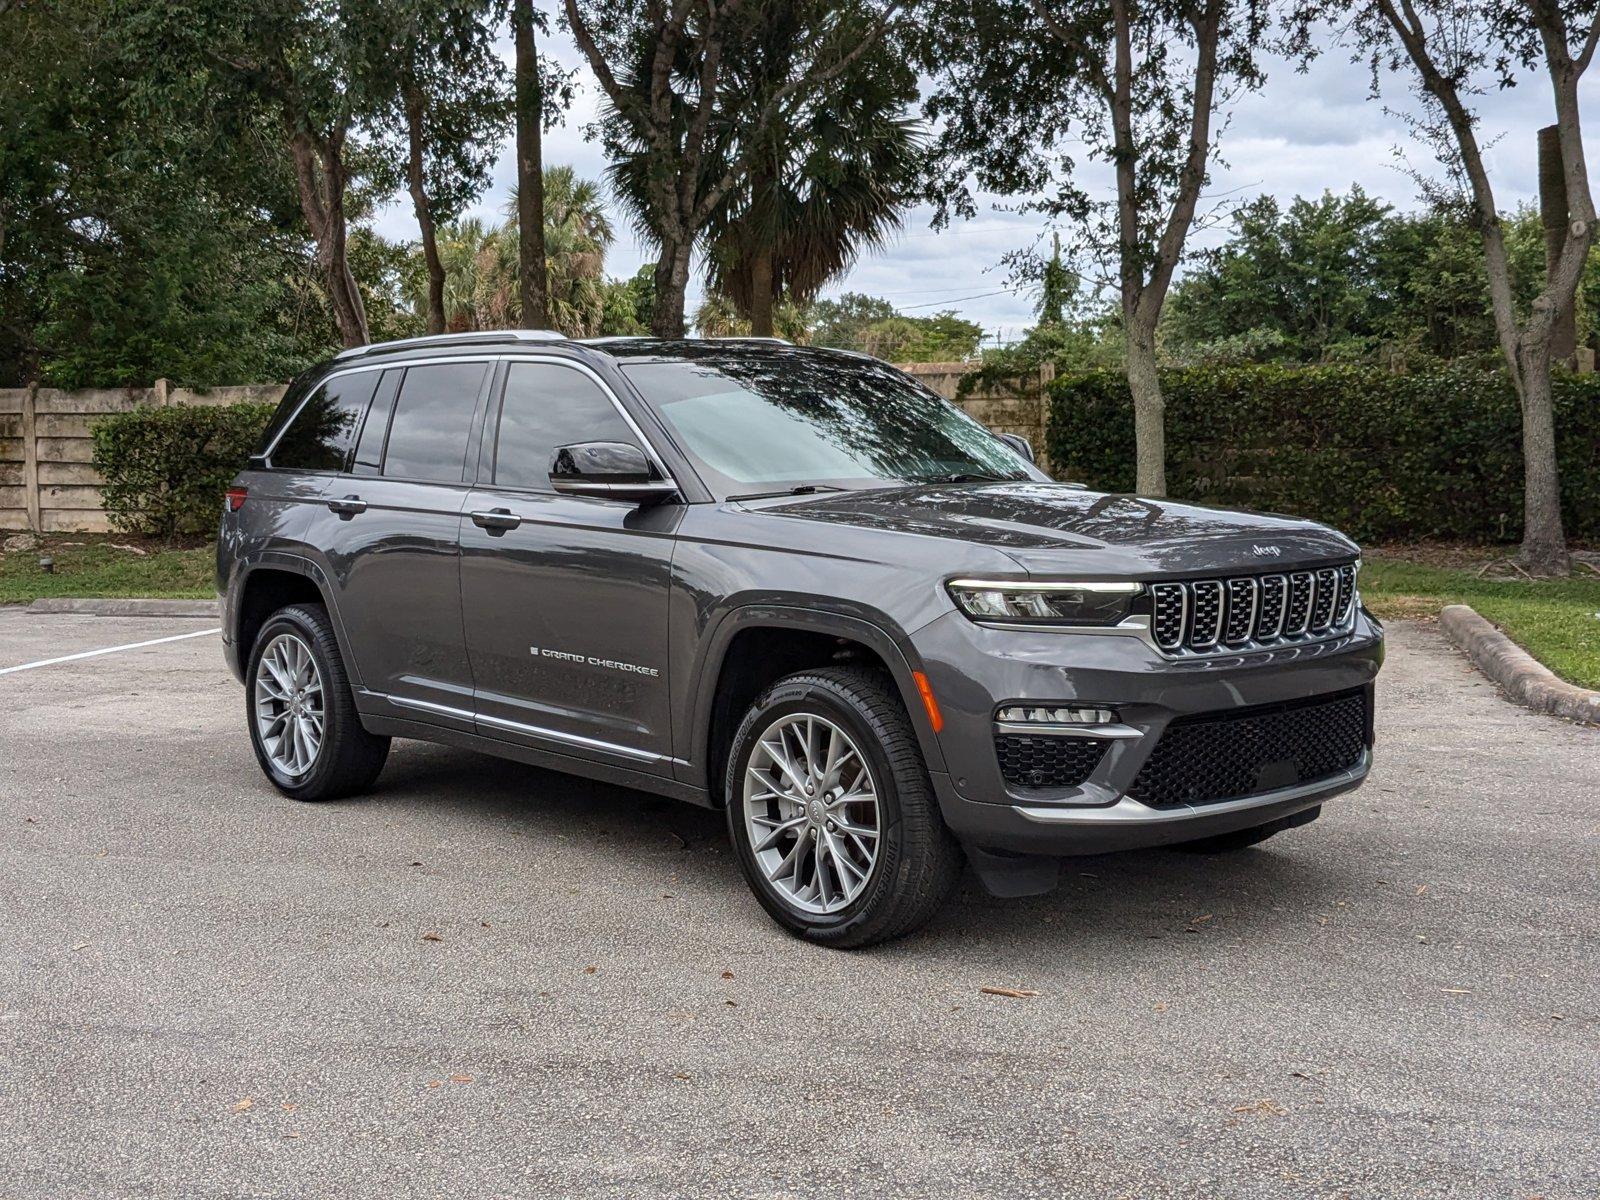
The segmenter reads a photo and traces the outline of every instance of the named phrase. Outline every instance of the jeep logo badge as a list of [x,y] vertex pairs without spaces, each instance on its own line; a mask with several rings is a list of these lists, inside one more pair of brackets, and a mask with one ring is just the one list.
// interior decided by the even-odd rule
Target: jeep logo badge
[[1274,545],[1253,545],[1252,550],[1255,555],[1259,557],[1277,557],[1281,555],[1281,547]]

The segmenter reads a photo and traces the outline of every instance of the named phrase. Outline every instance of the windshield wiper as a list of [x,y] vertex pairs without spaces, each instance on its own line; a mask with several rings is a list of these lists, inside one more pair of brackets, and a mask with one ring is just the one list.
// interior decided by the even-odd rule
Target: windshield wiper
[[944,483],[949,484],[975,482],[1015,482],[1024,480],[1026,476],[1004,475],[980,471],[958,472],[933,477],[920,481],[926,483]]
[[734,495],[727,497],[732,501],[752,500],[793,495],[805,495],[823,492],[840,492],[846,489],[834,485],[806,483],[789,488],[771,491]]

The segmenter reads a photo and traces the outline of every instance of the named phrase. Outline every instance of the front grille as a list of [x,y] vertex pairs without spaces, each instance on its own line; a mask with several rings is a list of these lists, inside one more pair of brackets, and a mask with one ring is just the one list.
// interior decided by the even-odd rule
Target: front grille
[[1063,788],[1079,786],[1086,781],[1105,753],[1106,741],[1072,736],[1046,736],[1015,734],[996,734],[995,745],[1003,777],[1009,785],[1034,788]]
[[1348,627],[1355,595],[1356,567],[1353,563],[1319,570],[1152,584],[1151,634],[1158,647],[1169,652],[1210,652],[1323,637]]
[[1365,689],[1266,706],[1176,719],[1167,727],[1127,793],[1144,804],[1159,808],[1224,801],[1321,780],[1356,766],[1368,743],[1367,693]]

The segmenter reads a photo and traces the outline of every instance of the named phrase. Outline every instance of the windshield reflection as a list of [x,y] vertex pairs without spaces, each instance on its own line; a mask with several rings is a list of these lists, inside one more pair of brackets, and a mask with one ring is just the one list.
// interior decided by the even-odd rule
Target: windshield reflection
[[787,354],[711,360],[627,363],[622,370],[658,412],[713,490],[724,496],[753,491],[781,491],[803,486],[856,488],[903,482],[939,482],[957,476],[1009,480],[1037,480],[1045,477],[966,413],[882,363],[809,354]]

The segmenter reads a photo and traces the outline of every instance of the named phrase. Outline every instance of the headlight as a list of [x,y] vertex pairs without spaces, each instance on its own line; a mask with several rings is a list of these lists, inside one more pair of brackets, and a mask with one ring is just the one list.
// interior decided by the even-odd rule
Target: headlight
[[1059,625],[1098,627],[1116,625],[1128,615],[1143,586],[1135,582],[1107,581],[1069,582],[1011,582],[960,579],[946,585],[957,605],[970,619],[984,623]]

